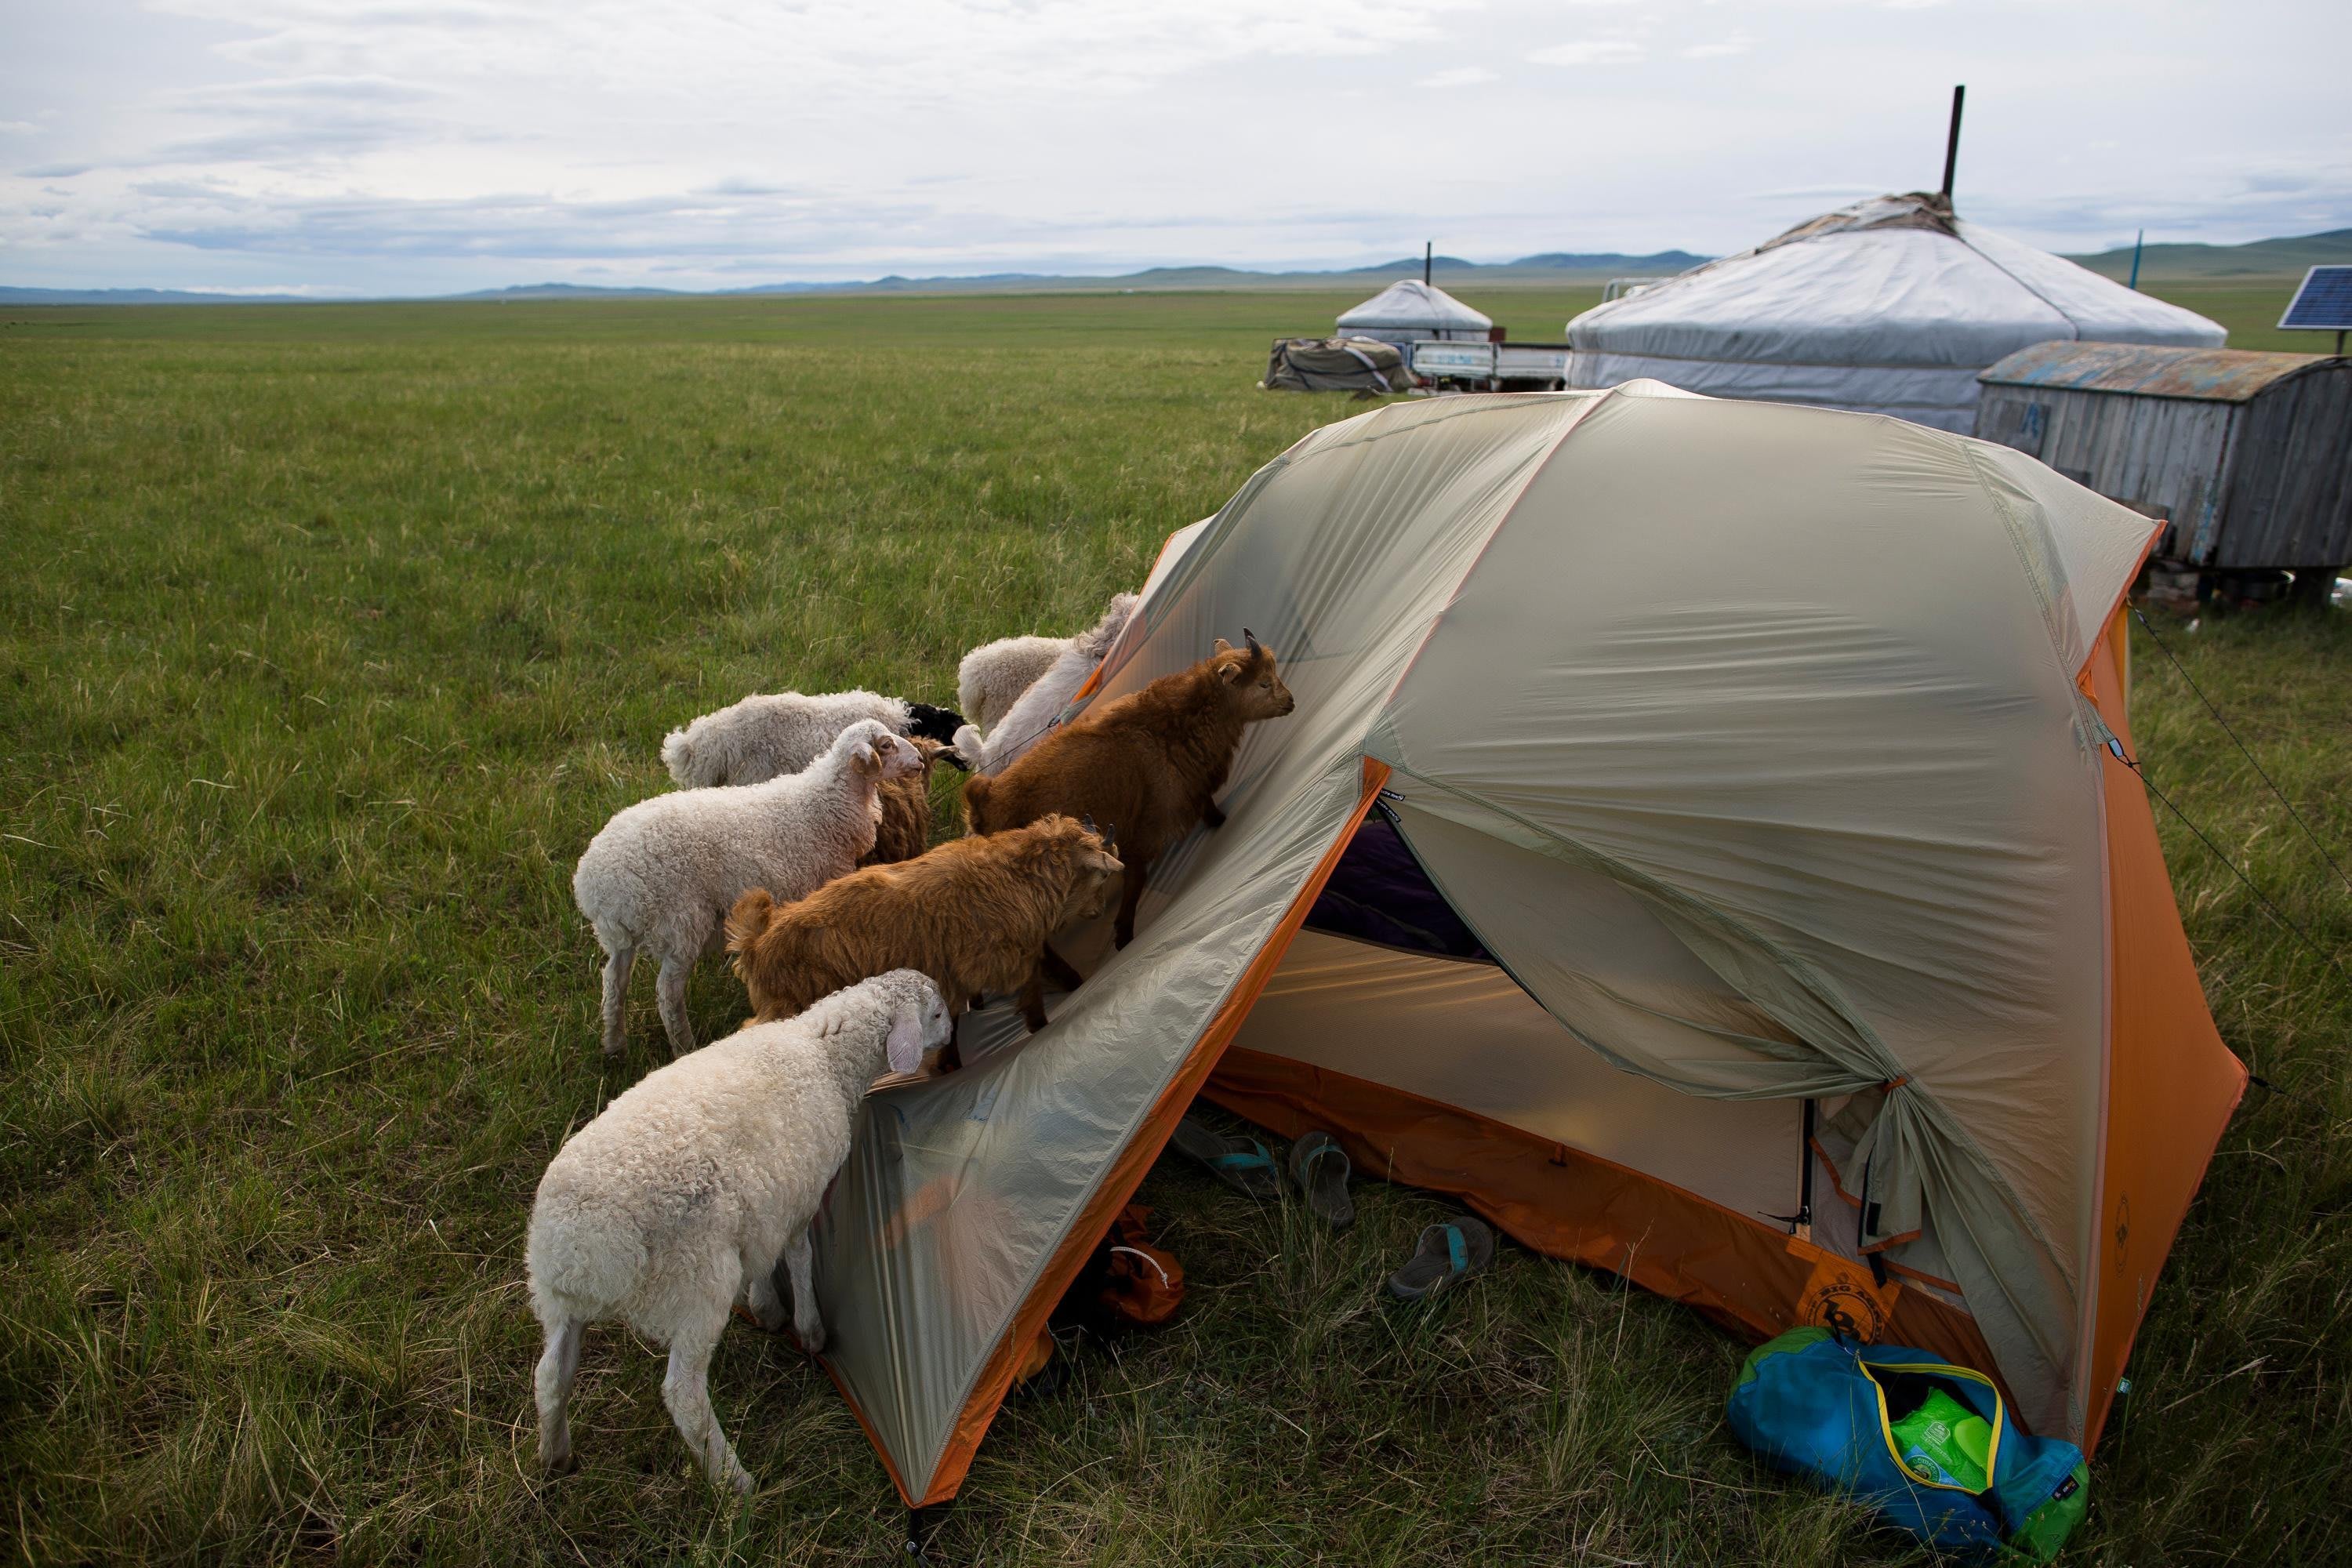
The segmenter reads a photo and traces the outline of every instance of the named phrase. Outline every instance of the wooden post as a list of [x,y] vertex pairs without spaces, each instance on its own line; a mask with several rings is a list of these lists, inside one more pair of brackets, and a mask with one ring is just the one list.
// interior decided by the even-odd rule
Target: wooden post
[[1941,188],[1941,194],[1948,206],[1953,193],[1958,149],[1960,134],[1965,90],[1965,86],[1956,84],[1953,93],[1948,138],[1947,155]]

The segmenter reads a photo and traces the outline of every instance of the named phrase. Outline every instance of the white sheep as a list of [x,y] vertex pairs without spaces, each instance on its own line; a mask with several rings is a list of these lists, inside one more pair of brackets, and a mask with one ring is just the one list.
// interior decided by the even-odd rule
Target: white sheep
[[[1086,682],[1124,631],[1139,601],[1134,594],[1119,594],[1112,599],[1102,619],[1093,627],[1066,640],[1052,664],[1022,691],[986,734],[968,722],[954,733],[954,752],[971,770],[986,774],[996,774],[1027,751],[1048,729]],[[960,698],[968,709],[976,705],[962,691],[962,672],[960,668]],[[967,658],[965,664],[989,650],[985,647]]]
[[804,769],[848,726],[862,720],[877,720],[897,735],[919,735],[948,744],[965,721],[956,711],[859,689],[828,694],[782,693],[755,695],[698,718],[665,738],[660,757],[680,786],[750,785]]
[[1034,683],[1069,647],[1073,638],[1030,635],[1002,638],[971,650],[958,665],[957,701],[972,726],[984,735],[993,731],[1020,695]]
[[780,1330],[785,1315],[774,1278],[780,1258],[789,1271],[793,1327],[806,1351],[821,1352],[826,1336],[814,1296],[808,1226],[849,1152],[859,1100],[882,1071],[914,1072],[925,1052],[950,1037],[949,1009],[933,984],[918,972],[900,968],[834,993],[792,1020],[755,1026],[658,1068],[620,1096],[557,1152],[538,1186],[526,1245],[530,1300],[546,1338],[535,1381],[542,1462],[551,1475],[575,1468],[566,1411],[586,1326],[615,1317],[669,1348],[663,1397],[679,1431],[714,1481],[744,1492],[753,1486],[709,1405],[707,1367],[734,1304],[743,1300],[764,1327]]
[[853,722],[807,770],[751,786],[683,789],[632,805],[615,815],[583,851],[573,877],[574,898],[607,955],[603,984],[603,1048],[614,1057],[624,1049],[625,996],[636,952],[643,948],[661,962],[656,987],[659,1012],[675,1055],[695,1048],[685,1004],[688,976],[698,959],[717,950],[726,912],[745,890],[762,886],[779,899],[798,899],[852,868],[875,845],[879,817],[878,786],[886,780],[920,774],[923,762],[915,745],[892,734],[883,721],[868,719]]

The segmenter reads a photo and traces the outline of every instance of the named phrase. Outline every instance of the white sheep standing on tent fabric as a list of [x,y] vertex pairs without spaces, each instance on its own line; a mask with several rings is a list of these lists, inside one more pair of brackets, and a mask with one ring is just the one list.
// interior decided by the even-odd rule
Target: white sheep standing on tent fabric
[[542,1462],[551,1475],[575,1468],[567,1409],[586,1326],[615,1317],[669,1348],[663,1397],[679,1431],[714,1481],[744,1492],[753,1486],[709,1405],[707,1367],[734,1304],[744,1300],[765,1328],[781,1329],[785,1312],[772,1277],[781,1258],[791,1274],[793,1323],[804,1349],[821,1351],[825,1334],[814,1297],[808,1225],[850,1150],[855,1116],[868,1086],[885,1070],[910,1072],[952,1033],[948,1006],[929,979],[902,968],[835,993],[790,1021],[755,1026],[658,1068],[621,1095],[555,1155],[537,1189],[527,1244],[530,1298],[547,1337],[535,1378]]
[[[954,751],[971,771],[994,774],[1020,757],[1040,738],[1090,677],[1127,626],[1140,600],[1135,594],[1116,595],[1097,625],[1066,640],[1045,672],[1029,680],[984,738],[981,729],[966,723],[954,736]],[[1007,639],[1003,643],[988,645],[967,656],[959,671],[959,700],[969,711],[987,709],[1005,700],[1001,689],[1020,676],[1026,655],[1007,654],[1000,668],[974,668],[973,661],[1010,643],[1031,639]],[[974,688],[969,695],[964,689],[968,680]]]

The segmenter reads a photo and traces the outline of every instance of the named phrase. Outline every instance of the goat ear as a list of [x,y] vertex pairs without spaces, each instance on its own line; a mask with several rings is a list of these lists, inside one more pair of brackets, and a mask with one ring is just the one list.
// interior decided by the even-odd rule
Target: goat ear
[[889,1071],[896,1074],[913,1074],[920,1068],[924,1047],[923,1005],[918,1001],[903,1007],[894,1014],[886,1042],[886,1062]]
[[1233,651],[1232,645],[1222,637],[1214,638],[1213,647],[1213,654],[1222,654]]
[[1222,667],[1221,675],[1230,684],[1240,685],[1250,678],[1254,670],[1250,660],[1244,659],[1232,662]]

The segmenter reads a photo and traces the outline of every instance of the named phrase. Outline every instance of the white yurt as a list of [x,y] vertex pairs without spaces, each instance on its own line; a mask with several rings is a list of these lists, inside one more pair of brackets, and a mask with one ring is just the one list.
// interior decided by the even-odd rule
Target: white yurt
[[1871,198],[1804,223],[1747,252],[1711,262],[1641,292],[1590,310],[1569,323],[1569,388],[1601,388],[1646,377],[1708,395],[1893,414],[1939,429],[1972,434],[1979,372],[2015,351],[2051,340],[2081,340],[2210,348],[2224,344],[2225,330],[2209,319],[2133,290],[2066,260],[1956,217],[1945,196],[1919,192]]
[[1342,336],[1372,338],[1393,343],[1431,341],[1486,341],[1493,324],[1491,319],[1428,282],[1408,279],[1397,282],[1336,318]]

